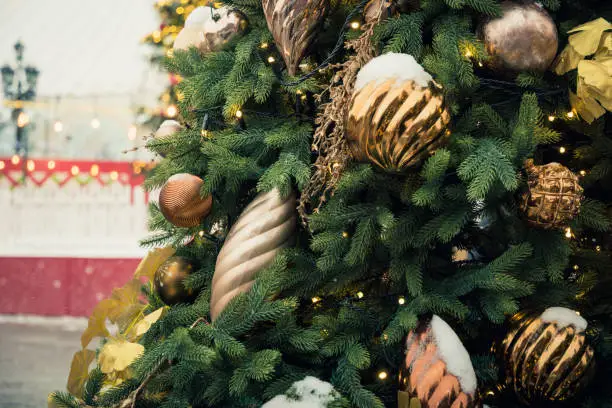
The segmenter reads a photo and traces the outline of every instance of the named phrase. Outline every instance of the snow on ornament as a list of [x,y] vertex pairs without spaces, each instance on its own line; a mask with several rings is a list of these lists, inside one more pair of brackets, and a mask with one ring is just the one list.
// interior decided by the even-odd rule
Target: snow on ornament
[[398,394],[398,401],[404,401],[406,406],[426,408],[469,408],[476,407],[477,380],[469,354],[456,334],[448,324],[437,315],[433,315],[432,319],[422,321],[416,329],[408,334],[406,341],[406,354],[404,363],[400,371],[400,390]]
[[354,159],[363,162],[370,162],[387,171],[400,172],[419,165],[438,148],[445,144],[450,134],[446,127],[450,120],[450,115],[444,104],[441,88],[414,58],[409,54],[388,53],[372,59],[359,71],[355,84],[355,89],[350,105],[346,128],[346,137]]
[[331,384],[323,381],[315,377],[309,376],[302,380],[294,383],[285,395],[281,395],[277,396],[262,406],[262,408],[324,408],[328,407],[331,403],[340,398],[340,395]]
[[511,318],[509,330],[501,345],[501,351],[504,365],[506,385],[513,390],[519,399],[529,406],[538,407],[545,403],[571,399],[580,393],[591,380],[594,369],[594,351],[585,334],[588,324],[576,311],[562,307],[552,307],[547,309],[541,315],[520,312]]
[[238,14],[226,7],[216,8],[205,6],[200,6],[193,10],[186,20],[184,28],[179,33],[174,42],[173,50],[186,50],[193,46],[197,48],[203,53],[208,53],[219,49],[241,31],[242,24],[242,19]]

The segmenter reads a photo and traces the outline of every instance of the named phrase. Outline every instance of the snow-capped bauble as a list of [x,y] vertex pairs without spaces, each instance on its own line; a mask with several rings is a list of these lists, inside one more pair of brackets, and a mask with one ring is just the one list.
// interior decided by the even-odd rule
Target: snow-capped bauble
[[521,198],[521,208],[528,223],[533,226],[545,229],[562,228],[578,214],[583,196],[583,188],[580,186],[578,176],[564,166],[558,163],[551,163],[539,166],[534,165],[532,160],[527,160],[526,165],[526,170],[528,174],[527,190],[523,194]]
[[287,197],[283,198],[278,190],[274,189],[268,192],[260,193],[246,208],[231,228],[227,236],[217,259],[212,284],[212,291],[210,304],[211,318],[214,320],[230,301],[239,294],[247,292],[254,283],[255,275],[270,264],[281,249],[290,246],[293,241],[296,229],[296,196],[293,192]]
[[346,127],[346,136],[354,160],[372,163],[385,170],[392,172],[399,172],[418,165],[438,148],[445,144],[449,136],[446,127],[450,120],[450,115],[444,104],[444,100],[440,88],[412,56],[405,54],[388,53],[372,59],[358,73],[348,115]]
[[307,376],[302,380],[295,382],[284,395],[278,395],[263,405],[261,408],[326,408],[336,400],[340,398],[340,394],[335,390],[332,384],[311,376]]
[[180,173],[170,177],[161,189],[159,197],[159,206],[162,213],[167,220],[175,226],[187,228],[199,225],[203,219],[209,214],[212,209],[212,196],[200,197],[200,191],[203,185],[203,180],[196,176],[186,173]]
[[398,397],[398,401],[408,402],[408,407],[434,408],[469,408],[476,407],[477,381],[469,354],[456,334],[450,326],[435,314],[429,321],[421,321],[417,329],[409,333],[406,340],[406,353],[404,362],[400,370],[400,389]]
[[523,2],[505,1],[501,3],[502,15],[484,22],[479,30],[480,36],[491,58],[490,64],[492,68],[501,71],[508,70],[513,72],[520,71],[544,71],[550,66],[556,55],[558,47],[558,36],[556,26],[551,17],[541,4],[529,1]]
[[[182,125],[178,122],[174,120],[165,120],[160,126],[157,131],[153,134],[153,138],[154,142],[161,142],[170,139],[174,134],[183,129]],[[155,146],[155,151],[163,157],[164,157],[168,154],[168,150],[170,146],[165,146]]]
[[174,42],[173,48],[176,50],[186,50],[193,46],[197,47],[202,53],[208,53],[219,49],[241,31],[242,21],[241,17],[227,7],[216,8],[205,6],[200,6],[193,10],[185,21],[185,26],[179,33]]
[[521,312],[515,315],[510,321],[510,329],[501,346],[507,386],[512,389],[520,400],[530,406],[539,407],[543,402],[563,401],[573,398],[588,384],[594,369],[594,352],[585,335],[588,322],[573,310],[561,307],[547,308],[540,316]]
[[155,273],[154,278],[154,286],[157,293],[163,302],[168,305],[174,305],[180,303],[186,303],[194,300],[197,294],[191,289],[187,289],[184,285],[184,281],[194,270],[194,263],[188,258],[177,256],[173,256],[163,263]]
[[269,29],[272,34],[278,49],[285,62],[289,75],[295,75],[301,60],[305,57],[307,51],[312,43],[329,7],[329,0],[262,0],[262,5]]

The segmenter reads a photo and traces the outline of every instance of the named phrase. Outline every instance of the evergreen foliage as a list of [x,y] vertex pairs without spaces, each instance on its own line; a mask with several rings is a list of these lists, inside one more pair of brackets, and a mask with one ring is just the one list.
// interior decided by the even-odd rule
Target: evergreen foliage
[[[299,233],[295,247],[282,251],[270,266],[259,272],[252,290],[235,298],[212,324],[209,320],[212,275],[223,237],[214,233],[220,226],[227,231],[256,193],[277,188],[283,196],[303,189],[309,180],[313,159],[310,147],[317,93],[324,91],[333,74],[333,69],[322,70],[299,85],[289,85],[271,41],[259,0],[232,0],[225,3],[244,13],[249,23],[246,32],[219,51],[202,55],[195,49],[178,53],[164,62],[169,71],[182,76],[180,110],[186,128],[168,139],[150,141],[147,148],[166,155],[145,182],[148,189],[158,188],[173,174],[187,172],[204,178],[203,195],[213,195],[213,212],[197,228],[177,228],[168,223],[155,205],[151,205],[149,226],[154,233],[142,243],[152,247],[168,244],[178,246],[178,254],[196,258],[201,266],[185,283],[200,293],[194,303],[174,306],[142,336],[145,354],[133,364],[133,378],[112,389],[100,388],[104,378],[98,368],[91,372],[82,400],[87,406],[110,407],[137,396],[134,407],[256,407],[290,388],[291,384],[309,374],[330,382],[343,396],[332,405],[366,408],[396,406],[397,375],[403,356],[403,339],[422,317],[435,313],[443,316],[463,339],[473,358],[482,391],[494,389],[499,380],[497,361],[488,351],[499,337],[505,318],[521,309],[563,305],[577,307],[593,325],[593,341],[597,348],[601,375],[577,407],[602,407],[612,403],[612,396],[605,384],[612,357],[610,204],[612,200],[612,120],[608,114],[590,126],[577,120],[549,122],[546,117],[567,111],[567,100],[558,96],[568,83],[552,74],[521,73],[514,82],[498,80],[478,65],[489,58],[476,34],[477,22],[500,13],[497,0],[422,0],[420,10],[391,17],[376,27],[375,46],[383,52],[411,52],[442,87],[453,114],[451,141],[426,160],[422,167],[404,175],[384,173],[367,164],[354,163],[345,171],[334,193]],[[535,157],[544,161],[562,160],[575,171],[589,169],[582,181],[588,197],[570,228],[577,239],[566,239],[564,231],[532,229],[520,217],[517,196],[525,186],[524,160]],[[571,0],[543,1],[560,26],[586,21],[604,10],[596,0],[583,2],[577,12]],[[349,1],[335,3],[309,61],[324,60],[334,41],[326,37],[343,29],[339,24],[359,2]],[[496,407],[519,407],[513,397],[494,395],[488,403]],[[53,398],[58,407],[84,406],[68,394],[58,393]],[[154,292],[146,292],[154,308],[164,305]],[[559,156],[559,145],[575,147],[571,156]],[[461,249],[471,254],[467,260],[454,259]],[[386,382],[377,378],[381,369],[389,374]],[[186,247],[181,244],[194,235],[196,240]]]

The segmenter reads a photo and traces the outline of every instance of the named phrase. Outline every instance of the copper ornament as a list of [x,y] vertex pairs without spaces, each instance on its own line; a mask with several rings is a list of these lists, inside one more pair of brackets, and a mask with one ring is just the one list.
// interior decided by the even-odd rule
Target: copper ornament
[[[401,368],[399,377],[400,385],[400,390],[398,394],[398,408],[474,408],[479,406],[474,392],[462,389],[462,384],[460,379],[448,370],[447,364],[442,357],[435,337],[430,324],[420,324],[418,328],[408,334],[406,341],[406,353],[404,362]],[[459,345],[465,350],[458,339]]]
[[154,278],[154,286],[157,293],[163,302],[168,305],[175,305],[179,303],[186,303],[192,301],[196,296],[193,290],[185,288],[183,281],[187,277],[193,272],[194,266],[192,262],[187,258],[178,256],[173,256],[163,263],[155,273]]
[[276,43],[277,47],[285,62],[289,75],[295,75],[299,65],[313,41],[317,30],[323,21],[329,7],[329,0],[262,0],[262,4],[267,23]]
[[219,50],[222,47],[242,30],[243,20],[238,14],[226,7],[215,8],[206,6],[200,6],[193,10],[185,22],[185,26],[179,33],[174,41],[173,49],[178,50],[186,50],[193,46],[197,48],[203,53],[207,53]]
[[391,172],[399,172],[418,165],[438,148],[444,145],[450,133],[445,131],[451,117],[445,106],[440,90],[432,83],[427,87],[423,87],[410,80],[398,84],[395,79],[389,79],[383,82],[372,81],[355,93],[351,102],[346,129],[347,139],[355,160],[374,163],[379,167]]
[[203,198],[199,195],[203,184],[203,180],[196,176],[186,173],[181,173],[171,176],[161,190],[159,197],[159,206],[162,213],[169,222],[178,227],[190,228],[199,225],[203,219],[211,212],[212,206],[212,197],[208,196]]
[[506,385],[512,389],[520,400],[530,406],[536,407],[545,402],[563,401],[575,397],[589,382],[594,370],[594,350],[587,342],[584,331],[574,326],[544,321],[541,316],[520,312],[511,319],[510,329],[501,346],[506,376]]
[[283,199],[277,189],[269,192],[259,194],[246,208],[232,227],[217,258],[212,284],[212,292],[210,305],[211,317],[214,320],[230,301],[239,294],[247,292],[254,283],[256,274],[271,263],[280,250],[291,245],[293,241],[296,229],[296,198],[294,193]]
[[527,160],[526,165],[528,176],[528,188],[521,197],[521,208],[529,224],[543,229],[562,228],[578,214],[583,196],[583,189],[580,185],[578,177],[566,167],[558,163],[551,163],[535,167],[532,160]]
[[494,69],[516,71],[544,71],[550,66],[556,55],[558,47],[558,35],[555,23],[545,9],[538,3],[529,1],[521,2],[505,1],[501,3],[502,16],[487,21],[480,27],[479,32],[481,39],[492,58],[490,64]]

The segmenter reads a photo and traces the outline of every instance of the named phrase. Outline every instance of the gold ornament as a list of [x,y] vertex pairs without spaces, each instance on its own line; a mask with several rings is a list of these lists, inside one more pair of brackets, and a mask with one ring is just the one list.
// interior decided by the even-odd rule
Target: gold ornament
[[513,71],[545,71],[550,65],[556,56],[558,45],[558,36],[556,26],[549,14],[539,3],[533,2],[517,3],[505,0],[501,4],[502,16],[488,20],[479,29],[480,36],[492,58],[491,65],[494,69],[501,70],[505,69]]
[[164,263],[156,272],[154,278],[154,283],[155,289],[162,301],[166,304],[171,306],[180,303],[186,303],[193,300],[197,294],[191,289],[185,288],[183,281],[187,277],[193,272],[194,266],[190,260],[184,257],[177,256],[173,256]]
[[591,123],[608,111],[612,111],[612,25],[604,18],[600,18],[574,28],[568,32],[570,35],[568,44],[555,62],[554,67],[555,74],[562,75],[577,68],[577,86],[576,93],[570,92],[570,103],[572,107],[586,122]]
[[398,394],[398,408],[477,408],[476,393],[477,380],[467,351],[451,327],[435,314],[429,322],[422,322],[417,329],[409,333],[406,340],[406,354],[404,362],[400,370],[400,390]]
[[201,198],[200,191],[203,185],[203,180],[196,176],[186,173],[182,173],[171,176],[161,190],[159,197],[159,206],[162,213],[167,220],[175,226],[188,228],[197,226],[212,210],[212,196]]
[[211,318],[214,320],[234,297],[249,290],[254,283],[255,275],[270,264],[281,249],[290,246],[293,241],[296,229],[296,199],[293,193],[283,199],[277,189],[268,192],[259,194],[246,208],[232,227],[217,258],[212,284],[212,292],[210,304]]
[[[391,77],[385,80],[374,77],[361,86],[357,86],[351,102],[346,128],[347,139],[354,159],[365,162],[370,162],[385,170],[392,172],[400,172],[419,165],[438,148],[445,144],[450,134],[445,129],[450,120],[450,115],[444,104],[443,97],[439,88],[432,80],[426,83],[420,79],[415,80]],[[388,58],[390,63],[397,63],[390,53],[371,60],[360,72],[360,76],[372,64],[382,58]],[[404,54],[393,54],[403,61],[406,57],[413,58]],[[418,69],[423,70],[417,63]]]
[[[155,145],[155,142],[162,142],[171,139],[174,134],[183,129],[182,125],[178,122],[174,120],[165,120],[160,126],[157,131],[153,135],[153,145]],[[159,149],[159,147],[156,149],[162,157],[165,157],[168,152],[168,149]]]
[[560,228],[564,226],[578,214],[583,196],[583,189],[580,185],[577,176],[566,167],[558,163],[551,163],[536,167],[531,159],[526,162],[528,177],[528,190],[523,193],[521,200],[521,208],[529,224],[545,229]]
[[365,21],[361,28],[363,32],[358,38],[346,41],[343,48],[350,52],[345,62],[334,66],[335,72],[328,88],[330,102],[321,105],[315,119],[316,128],[314,133],[311,149],[317,152],[313,173],[307,185],[302,191],[298,208],[303,224],[307,224],[307,212],[316,212],[323,206],[329,194],[332,194],[346,165],[350,162],[350,153],[345,135],[345,127],[348,110],[358,72],[368,62],[377,55],[372,43],[375,29],[385,16],[386,0],[371,0],[368,9],[369,13],[365,13]]
[[197,48],[203,53],[207,53],[219,50],[225,44],[241,31],[243,23],[239,15],[226,7],[216,8],[205,6],[200,6],[193,10],[185,21],[185,25],[174,41],[174,50],[186,50],[193,46]]
[[548,309],[539,316],[520,312],[511,319],[511,327],[502,344],[501,349],[505,366],[506,384],[513,389],[519,399],[530,406],[536,407],[545,402],[563,401],[575,397],[588,383],[594,368],[594,350],[588,343],[584,333],[587,325],[586,321],[570,309],[556,307]]
[[329,6],[329,0],[262,0],[262,4],[267,23],[276,43],[277,47],[285,62],[289,75],[295,75],[299,65],[313,41],[317,30],[324,18]]

